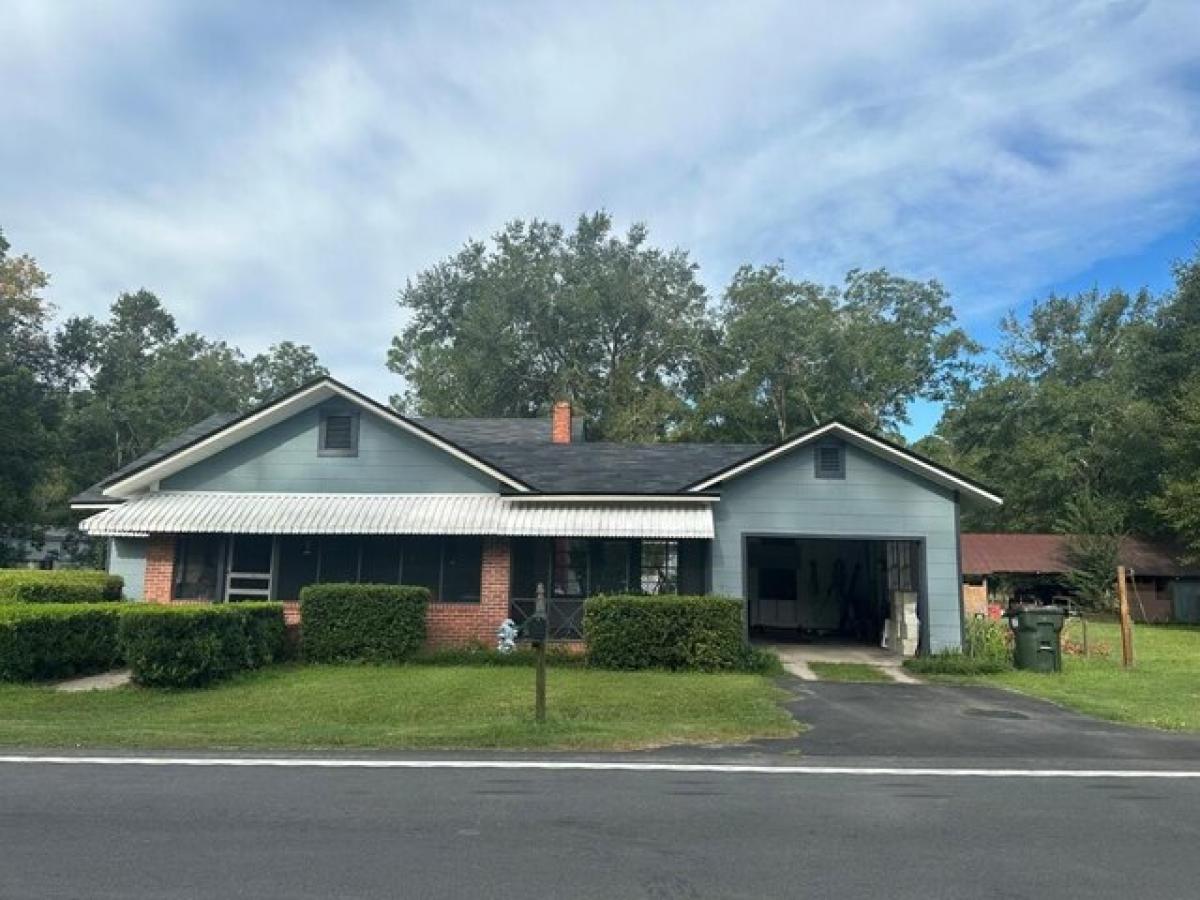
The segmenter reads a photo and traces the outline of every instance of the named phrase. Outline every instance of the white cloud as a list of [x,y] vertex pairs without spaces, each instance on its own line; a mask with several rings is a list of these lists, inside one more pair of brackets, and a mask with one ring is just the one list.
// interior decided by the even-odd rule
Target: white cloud
[[880,265],[949,282],[968,321],[982,322],[1037,287],[1117,253],[1127,253],[1184,225],[1200,195],[1200,6],[1193,4],[1081,3],[876,3],[850,11],[845,3],[539,5],[394,11],[391,7],[310,7],[307,17],[288,16],[293,6],[34,3],[19,3],[0,35],[0,57],[16,76],[0,141],[0,224],[18,249],[33,253],[54,276],[53,297],[66,312],[101,312],[119,290],[148,286],[161,294],[185,325],[256,350],[283,338],[312,343],[335,372],[381,397],[398,386],[382,364],[389,337],[402,322],[393,298],[407,277],[514,216],[564,218],[604,205],[623,222],[644,218],[658,241],[692,248],[708,284],[717,289],[738,262],[785,258],[793,272],[832,279],[852,265]]

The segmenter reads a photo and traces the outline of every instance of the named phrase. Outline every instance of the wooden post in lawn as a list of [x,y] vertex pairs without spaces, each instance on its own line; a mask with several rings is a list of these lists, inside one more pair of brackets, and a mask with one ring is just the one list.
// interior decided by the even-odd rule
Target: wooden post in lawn
[[[538,636],[542,638],[534,643],[536,658],[535,703],[535,721],[540,724],[545,722],[546,718],[546,645],[549,633]],[[544,586],[538,584],[535,608],[535,616],[548,627],[548,621],[546,617],[546,603]]]
[[1134,664],[1132,637],[1132,627],[1128,599],[1126,580],[1126,568],[1120,564],[1117,569],[1117,587],[1122,650],[1122,663],[1124,667],[1130,667]]

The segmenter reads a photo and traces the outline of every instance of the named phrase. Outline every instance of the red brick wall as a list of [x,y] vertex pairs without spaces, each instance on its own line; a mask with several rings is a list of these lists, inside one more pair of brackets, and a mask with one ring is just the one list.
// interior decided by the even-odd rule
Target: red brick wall
[[[479,603],[435,603],[430,605],[427,618],[429,644],[434,646],[477,645],[494,646],[496,630],[509,615],[510,568],[510,544],[507,538],[484,538],[481,580],[481,599]],[[175,539],[174,535],[153,535],[148,539],[144,588],[145,599],[152,602],[172,603]],[[285,620],[290,627],[300,622],[299,603],[285,602]]]
[[427,616],[428,642],[431,646],[449,646],[478,644],[495,645],[496,631],[509,614],[510,561],[510,546],[507,538],[484,538],[481,580],[481,599],[479,603],[435,603],[430,605]]
[[144,580],[144,600],[159,603],[172,603],[175,542],[174,535],[154,534],[148,539]]

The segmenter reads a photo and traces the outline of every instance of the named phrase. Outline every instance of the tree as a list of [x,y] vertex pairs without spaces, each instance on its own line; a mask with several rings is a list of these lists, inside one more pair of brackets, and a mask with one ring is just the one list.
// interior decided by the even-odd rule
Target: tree
[[55,409],[49,381],[53,365],[52,347],[46,328],[51,309],[40,295],[49,280],[30,256],[9,256],[10,245],[0,232],[0,530],[27,522],[36,504],[36,488],[48,470],[49,430],[53,425]]
[[1146,364],[1144,348],[1157,303],[1146,291],[1131,295],[1117,289],[1106,294],[1094,290],[1071,297],[1051,297],[1035,305],[1023,320],[1011,314],[1003,320],[998,362],[984,369],[976,383],[959,389],[947,409],[932,440],[923,441],[917,448],[986,482],[1004,494],[1005,506],[994,512],[967,511],[966,527],[1040,531],[1052,530],[1070,500],[1085,490],[1118,507],[1125,522],[1141,532],[1154,526],[1145,503],[1161,470],[1160,411],[1155,403],[1137,392],[1137,374]]
[[1099,610],[1108,610],[1114,606],[1116,574],[1121,543],[1124,536],[1121,512],[1117,503],[1099,498],[1090,490],[1084,490],[1066,501],[1062,516],[1056,524],[1057,530],[1065,536],[1066,560],[1069,568],[1065,576],[1083,604]]
[[687,414],[687,384],[714,335],[705,308],[705,293],[685,252],[651,247],[645,226],[635,225],[623,236],[613,235],[610,216],[601,212],[579,217],[573,233],[545,221],[511,222],[487,244],[472,240],[456,255],[419,274],[401,293],[400,305],[412,313],[412,321],[392,343],[388,367],[408,380],[408,392],[392,401],[407,411],[428,415],[531,416],[545,412],[554,400],[568,398],[590,421],[597,436],[613,440],[647,440],[663,436]]
[[969,370],[969,355],[978,349],[959,328],[953,327],[954,315],[945,290],[936,281],[919,282],[892,275],[885,270],[849,272],[841,288],[788,279],[781,263],[762,267],[743,266],[735,274],[724,295],[720,311],[721,347],[719,374],[700,396],[691,430],[704,437],[758,441],[778,441],[796,430],[840,417],[872,431],[894,431],[906,420],[909,406],[915,399],[944,399]]
[[259,402],[295,390],[306,383],[328,374],[327,369],[321,365],[316,354],[309,345],[297,345],[289,340],[271,346],[267,353],[260,353],[251,359],[249,365],[253,377],[255,401]]
[[1191,556],[1200,560],[1200,253],[1199,249],[1191,260],[1175,265],[1175,287],[1159,310],[1154,331],[1148,342],[1147,357],[1155,361],[1143,371],[1146,395],[1162,398],[1161,429],[1163,433],[1164,461],[1158,489],[1148,504],[1163,525],[1182,540]]

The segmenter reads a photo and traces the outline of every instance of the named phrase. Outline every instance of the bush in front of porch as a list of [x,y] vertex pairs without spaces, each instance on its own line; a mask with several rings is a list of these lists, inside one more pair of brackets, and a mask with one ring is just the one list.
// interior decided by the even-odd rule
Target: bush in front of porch
[[402,662],[421,647],[426,635],[426,614],[430,593],[427,588],[414,586],[356,583],[326,583],[306,586],[301,591],[301,629],[302,651],[306,661],[322,663],[351,662]]
[[657,669],[713,671],[745,666],[747,654],[742,617],[742,604],[738,599],[715,596],[654,595],[616,595],[590,598],[584,610],[584,631],[589,663],[603,669]]

